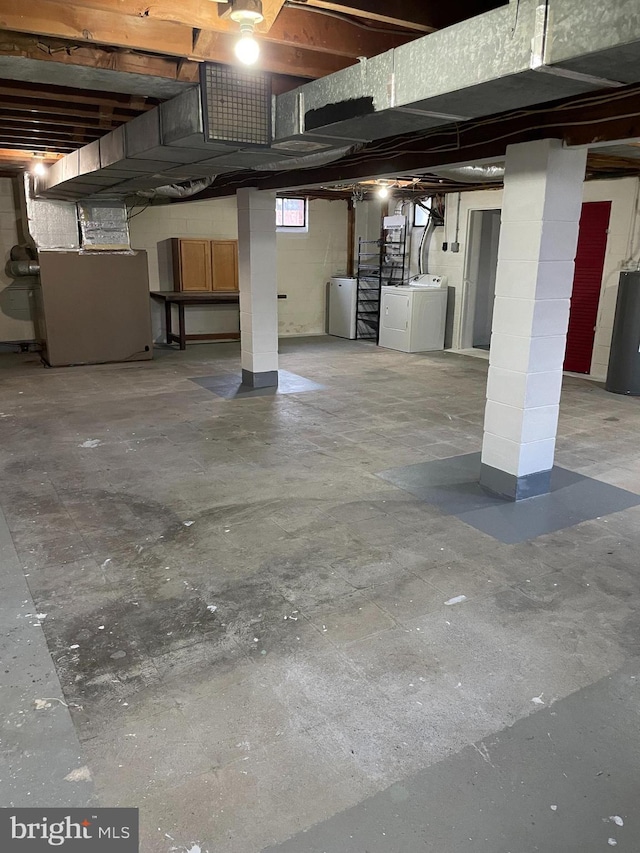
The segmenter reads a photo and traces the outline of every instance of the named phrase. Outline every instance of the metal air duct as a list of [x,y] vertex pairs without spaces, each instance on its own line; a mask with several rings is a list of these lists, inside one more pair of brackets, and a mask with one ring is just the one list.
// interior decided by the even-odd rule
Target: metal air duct
[[506,167],[503,165],[475,165],[455,166],[439,168],[431,171],[436,175],[440,177],[447,178],[460,182],[475,184],[480,183],[491,183],[495,184],[503,182]]
[[271,99],[267,74],[205,63],[200,84],[93,144],[58,161],[37,188],[45,196],[65,199],[105,193],[122,195],[233,171],[261,169],[273,170],[304,152],[325,151],[330,156],[342,147],[504,112],[611,87],[640,81],[640,4],[635,0],[604,3],[600,0],[512,0],[508,4],[416,40]]

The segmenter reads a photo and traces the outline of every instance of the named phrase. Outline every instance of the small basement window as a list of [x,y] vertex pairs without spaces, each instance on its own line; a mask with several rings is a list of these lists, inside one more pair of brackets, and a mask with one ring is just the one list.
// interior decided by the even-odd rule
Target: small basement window
[[276,198],[276,226],[278,231],[297,233],[303,233],[308,231],[308,206],[307,199],[301,197],[299,198]]

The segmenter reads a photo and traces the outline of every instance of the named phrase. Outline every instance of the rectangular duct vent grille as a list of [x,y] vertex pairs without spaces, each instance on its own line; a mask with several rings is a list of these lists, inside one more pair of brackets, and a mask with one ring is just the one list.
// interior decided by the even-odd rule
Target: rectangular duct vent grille
[[271,80],[269,75],[261,72],[247,71],[217,64],[203,63],[201,82],[203,105],[204,132],[206,141],[211,142],[221,141],[260,146],[269,146],[271,142]]

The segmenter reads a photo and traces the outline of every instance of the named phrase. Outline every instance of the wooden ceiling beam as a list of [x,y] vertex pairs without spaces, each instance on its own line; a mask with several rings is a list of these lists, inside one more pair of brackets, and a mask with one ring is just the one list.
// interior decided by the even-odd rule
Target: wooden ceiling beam
[[2,0],[0,7],[0,28],[22,33],[36,34],[87,43],[107,44],[174,56],[189,56],[191,48],[191,28],[183,28],[169,22],[155,21],[146,17],[125,16],[119,13],[107,12],[46,0],[33,0],[29,4],[29,15],[25,14],[23,0]]
[[97,113],[93,119],[83,116],[74,117],[70,116],[66,118],[54,112],[49,113],[43,112],[31,112],[12,109],[3,104],[3,112],[0,118],[0,123],[4,122],[46,126],[55,125],[88,128],[99,130],[103,133],[118,126],[124,122],[111,119],[107,125]]
[[19,81],[0,80],[0,97],[18,97],[27,102],[42,103],[53,101],[78,105],[79,108],[86,107],[97,109],[104,107],[126,110],[135,115],[156,105],[158,101],[154,99],[148,101],[143,98],[126,94],[93,91],[88,93],[84,90],[60,86],[35,84]]
[[[8,32],[0,32],[0,56],[13,56],[35,60],[43,63],[52,62],[80,68],[85,67],[170,79],[178,82],[191,83],[199,82],[200,62],[193,61],[180,57],[164,57],[138,53],[123,49],[115,49],[76,43],[48,37],[40,37]],[[278,94],[303,84],[307,78],[294,77],[289,74],[273,74],[272,79],[273,93]]]
[[437,28],[432,21],[429,7],[433,4],[427,3],[422,0],[372,0],[335,0],[293,0],[298,4],[343,15],[345,14],[385,24],[404,27],[423,34],[432,32]]
[[75,150],[83,145],[83,143],[67,139],[52,139],[42,140],[34,139],[27,135],[9,135],[5,134],[0,139],[0,146],[5,149],[13,147],[35,151],[52,150],[54,151],[67,152]]
[[[157,77],[186,82],[194,82],[198,81],[199,63],[188,60],[181,60],[147,54],[140,54],[125,50],[110,50],[92,45],[71,43],[63,40],[37,37],[18,33],[2,32],[0,36],[0,56],[12,56],[72,66],[96,68],[113,71]],[[178,62],[182,63],[180,76],[178,74]]]
[[71,130],[48,131],[39,131],[31,129],[19,128],[0,128],[0,147],[3,147],[4,142],[16,139],[28,140],[30,147],[31,142],[52,143],[48,146],[55,149],[55,143],[71,144],[80,146],[92,141],[95,137],[86,135],[84,132],[75,132]]
[[[385,33],[375,29],[369,30],[356,22],[345,20],[337,20],[333,17],[302,8],[284,8],[268,33],[258,37],[261,42],[271,42],[282,45],[291,45],[355,59],[361,56],[371,57],[385,52],[406,42],[418,34],[411,35],[390,31]],[[237,26],[233,31],[234,38],[237,33]]]
[[293,0],[294,4],[327,11],[336,14],[353,16],[372,21],[410,29],[423,34],[432,32],[478,15],[489,10],[506,4],[507,0],[447,0],[447,2],[426,2],[426,0]]
[[[21,158],[26,161],[33,159],[33,152],[30,150],[8,150],[0,147],[0,165],[3,165],[7,162],[11,162]],[[52,163],[59,159],[62,155],[53,152],[44,154],[42,158],[45,163]]]
[[[266,22],[255,28],[260,41],[324,52],[355,59],[359,56],[371,57],[406,42],[410,36],[390,30],[386,33],[369,29],[356,21],[341,20],[300,7],[283,9],[274,21],[267,25],[266,8],[263,1]],[[239,25],[227,18],[220,18],[216,12],[216,5],[208,0],[181,0],[180,4],[172,0],[156,0],[150,3],[143,0],[129,0],[125,3],[120,0],[74,0],[74,6],[79,10],[93,10],[156,22],[169,22],[186,26],[199,31],[192,44],[192,53],[199,56],[203,36],[207,33],[223,33],[235,40],[239,37]]]
[[97,105],[92,107],[79,105],[73,107],[61,106],[59,102],[53,101],[30,100],[20,96],[0,95],[2,99],[2,110],[7,112],[16,111],[27,113],[36,117],[41,114],[49,116],[75,116],[81,119],[93,119],[97,122],[115,122],[120,124],[134,117],[139,114],[140,110],[115,110]]
[[55,153],[56,155],[63,156],[76,150],[78,146],[72,145],[55,145],[55,151],[51,150],[53,146],[38,144],[29,145],[24,143],[15,143],[6,141],[2,143],[3,149],[8,151],[13,150],[21,153],[26,148],[31,154],[33,160],[33,153],[44,154]]
[[19,119],[12,116],[0,115],[0,137],[6,130],[18,130],[28,133],[41,133],[45,135],[52,133],[60,135],[66,134],[76,136],[80,134],[86,137],[98,138],[105,135],[106,131],[95,125],[89,126],[72,122],[67,122],[61,125],[55,121],[42,122]]
[[264,19],[260,27],[260,32],[269,32],[271,28],[278,19],[285,4],[285,0],[263,0],[262,4]]
[[[193,50],[193,27],[169,21],[156,20],[148,16],[138,17],[61,3],[56,0],[30,0],[28,16],[24,14],[23,0],[2,0],[0,7],[0,28],[22,33],[34,34],[86,43],[103,44],[169,56],[185,57],[193,60],[237,63],[233,51],[236,40],[236,28],[233,33],[211,33]],[[268,41],[263,43],[260,67],[267,71],[311,78],[320,77],[342,69],[352,63],[350,58],[308,49],[303,43],[293,46]]]

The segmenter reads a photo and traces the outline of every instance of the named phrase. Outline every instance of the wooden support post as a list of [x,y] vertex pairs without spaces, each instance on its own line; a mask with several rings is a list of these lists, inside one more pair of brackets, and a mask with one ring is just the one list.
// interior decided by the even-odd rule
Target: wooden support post
[[347,200],[347,276],[353,276],[355,271],[355,205],[352,199]]

